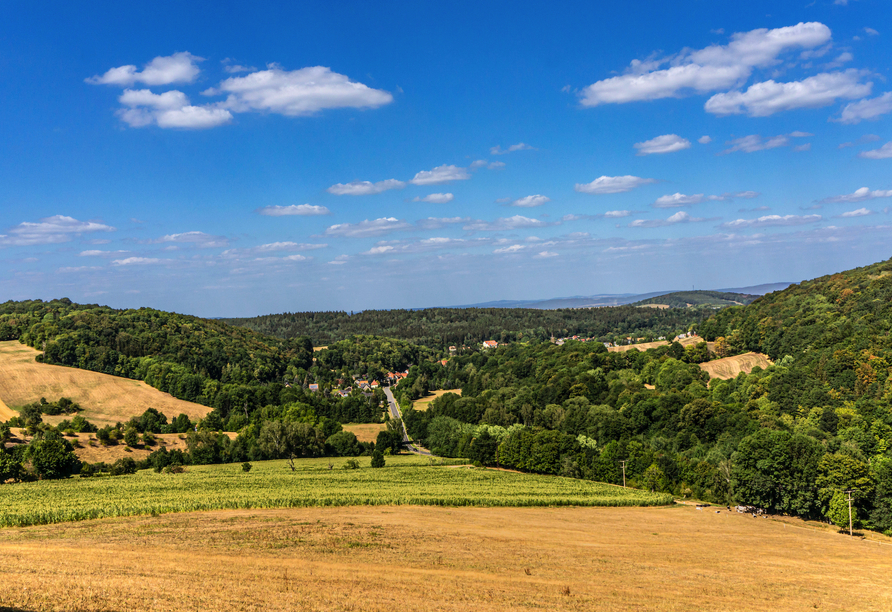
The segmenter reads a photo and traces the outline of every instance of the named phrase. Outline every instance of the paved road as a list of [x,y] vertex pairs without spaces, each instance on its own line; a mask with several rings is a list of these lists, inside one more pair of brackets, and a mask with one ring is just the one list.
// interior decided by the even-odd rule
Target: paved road
[[[399,406],[392,393],[389,387],[384,387],[383,389],[388,401],[388,406],[391,418],[399,419],[402,423],[402,415]],[[410,452],[425,456],[433,456],[428,450],[413,443],[409,438],[404,423],[402,427],[403,441],[404,445]]]

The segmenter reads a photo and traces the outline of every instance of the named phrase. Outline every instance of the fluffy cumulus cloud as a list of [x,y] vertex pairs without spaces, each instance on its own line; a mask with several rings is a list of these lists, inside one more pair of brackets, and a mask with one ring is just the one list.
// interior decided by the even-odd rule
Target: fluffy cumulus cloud
[[281,206],[277,205],[264,207],[257,209],[256,213],[266,216],[310,216],[327,215],[331,214],[329,209],[324,206],[305,204],[295,205]]
[[822,203],[851,203],[860,202],[873,199],[892,197],[892,190],[871,190],[867,187],[863,187],[856,190],[851,194],[847,194],[829,197],[819,201]]
[[74,237],[87,233],[115,231],[115,228],[101,223],[89,221],[80,221],[72,217],[61,215],[57,215],[50,217],[44,218],[37,222],[23,222],[9,230],[7,234],[0,234],[0,246],[25,246],[62,243],[70,241]]
[[705,135],[698,138],[698,143],[703,144],[703,145],[708,144],[712,142],[712,138],[707,135]]
[[511,145],[506,149],[502,150],[500,145],[495,146],[490,149],[490,153],[493,155],[502,155],[513,152],[517,151],[528,150],[535,150],[535,148],[525,143],[522,142],[517,144]]
[[536,194],[538,195],[531,195],[520,198],[511,202],[511,206],[518,207],[528,208],[540,206],[551,201],[547,196]]
[[204,91],[208,95],[228,95],[220,106],[234,112],[268,112],[291,116],[310,115],[326,109],[343,108],[376,108],[391,103],[394,97],[388,92],[371,88],[361,83],[350,80],[347,76],[333,72],[330,68],[317,66],[288,71],[272,63],[268,69],[224,80],[217,87]]
[[458,180],[469,180],[471,176],[466,169],[452,165],[445,165],[445,164],[428,171],[419,171],[410,182],[416,185],[427,185],[440,184]]
[[601,176],[590,183],[582,184],[576,183],[575,190],[580,193],[599,194],[611,194],[627,192],[643,185],[654,183],[657,181],[651,178],[644,178],[628,175],[623,176]]
[[842,110],[840,117],[833,120],[846,124],[855,124],[859,123],[863,120],[877,120],[880,116],[892,112],[892,92],[887,92],[882,95],[871,99],[866,99],[846,105]]
[[690,216],[687,212],[679,211],[668,218],[664,220],[663,219],[643,220],[641,219],[633,221],[629,224],[629,227],[638,228],[648,228],[661,227],[683,223],[698,222],[704,221],[705,219]]
[[675,134],[665,134],[646,141],[634,144],[634,148],[638,150],[637,155],[641,156],[653,154],[661,154],[673,152],[690,148],[691,144],[690,141]]
[[423,197],[416,197],[412,200],[415,202],[422,202],[438,204],[443,204],[448,203],[454,200],[454,195],[451,193],[434,193]]
[[166,235],[154,241],[156,243],[191,244],[203,248],[223,247],[228,246],[228,240],[223,237],[210,235],[200,231],[192,231],[188,232]]
[[127,88],[119,98],[123,108],[119,109],[116,114],[123,121],[132,127],[142,127],[153,125],[163,128],[204,129],[222,125],[232,120],[232,115],[228,110],[206,106],[192,106],[184,92],[173,90],[160,94],[156,94],[147,89],[133,90]]
[[363,181],[354,181],[346,184],[340,183],[334,185],[328,188],[327,192],[337,195],[349,195],[356,196],[377,194],[394,189],[401,189],[405,187],[406,183],[395,179],[389,179],[377,182]]
[[815,108],[829,105],[840,99],[854,99],[869,95],[872,87],[872,82],[862,83],[860,79],[864,73],[854,69],[841,72],[819,74],[799,81],[780,83],[771,80],[754,84],[745,91],[738,91],[716,94],[707,101],[704,108],[707,112],[721,116],[736,114],[746,114],[753,117],[764,117],[778,112],[802,108]]
[[350,223],[336,224],[331,226],[325,230],[325,235],[338,237],[361,238],[379,236],[396,231],[409,229],[413,227],[411,224],[393,217],[386,217],[373,220],[365,220],[358,223]]
[[177,83],[193,83],[201,71],[196,64],[204,59],[187,52],[179,52],[169,56],[160,56],[155,58],[140,71],[133,65],[126,65],[110,69],[102,75],[97,75],[86,79],[86,83],[119,86],[131,86],[136,83],[142,83],[150,86],[167,85]]
[[548,224],[544,221],[519,215],[506,218],[499,218],[492,222],[480,221],[473,221],[465,225],[463,229],[467,231],[505,231],[546,227]]
[[819,222],[823,219],[820,214],[802,216],[796,215],[768,215],[753,219],[739,219],[721,224],[720,228],[731,229],[739,229],[790,226],[806,225]]
[[869,159],[885,159],[892,158],[892,140],[878,149],[865,151],[860,153],[858,157]]
[[581,91],[581,105],[589,107],[610,103],[622,103],[682,96],[692,93],[705,93],[732,88],[744,82],[751,74],[754,68],[771,66],[779,62],[779,58],[783,53],[793,50],[813,49],[826,44],[831,38],[831,31],[826,25],[812,22],[774,29],[760,29],[734,34],[728,45],[713,45],[697,50],[685,50],[672,57],[646,61],[634,60],[626,74],[598,81]]

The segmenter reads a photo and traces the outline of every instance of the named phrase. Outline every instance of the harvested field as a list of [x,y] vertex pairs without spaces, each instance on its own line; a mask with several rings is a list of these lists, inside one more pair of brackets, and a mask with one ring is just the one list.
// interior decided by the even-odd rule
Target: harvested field
[[[81,461],[92,463],[103,462],[111,464],[121,458],[128,457],[138,461],[146,458],[153,452],[165,447],[168,451],[178,449],[185,452],[187,448],[185,434],[154,434],[157,443],[152,447],[141,446],[134,448],[129,448],[123,442],[107,446],[100,444],[94,433],[76,433],[74,436],[64,436],[74,447],[74,452]],[[16,444],[29,442],[31,438],[25,435],[23,428],[12,428],[13,437],[12,442]],[[234,438],[236,434],[227,434]]]
[[372,424],[346,424],[342,426],[344,430],[355,434],[359,442],[375,442],[380,431],[386,430],[386,425],[382,423],[374,423]]
[[[149,407],[155,408],[171,419],[183,413],[195,422],[210,413],[210,408],[178,399],[151,387],[144,382],[73,368],[37,363],[34,359],[40,352],[16,341],[0,341],[0,398],[8,407],[13,408],[39,401],[42,396],[53,402],[64,396],[80,404],[83,409],[81,415],[99,426],[123,422],[140,415]],[[53,424],[70,416],[45,416],[44,420]]]
[[[669,345],[668,341],[662,340],[664,341],[658,341],[628,345],[608,347],[608,351],[613,352],[624,352],[632,349],[636,349],[643,352],[649,349],[656,348],[662,346]],[[697,344],[704,340],[698,336],[688,338],[684,338],[678,341],[684,347]]]
[[381,612],[402,608],[421,611],[588,610],[771,610],[779,612],[810,609],[876,611],[892,609],[892,546],[785,523],[724,512],[698,511],[688,505],[665,508],[446,508],[388,506],[273,510],[239,510],[105,520],[0,530],[0,554],[7,561],[0,587],[0,605],[25,610],[319,611],[323,610]]
[[646,308],[661,309],[661,310],[670,308],[670,306],[666,304],[640,304],[642,305],[638,305],[638,307]]
[[448,393],[454,393],[460,396],[462,392],[461,389],[452,389],[450,390],[439,390],[429,393],[428,395],[413,402],[413,409],[420,411],[426,411],[431,403],[437,398]]
[[727,379],[735,378],[738,374],[751,372],[754,367],[758,366],[764,369],[773,363],[763,354],[750,352],[745,354],[736,356],[723,358],[700,364],[700,367],[709,374],[710,378]]

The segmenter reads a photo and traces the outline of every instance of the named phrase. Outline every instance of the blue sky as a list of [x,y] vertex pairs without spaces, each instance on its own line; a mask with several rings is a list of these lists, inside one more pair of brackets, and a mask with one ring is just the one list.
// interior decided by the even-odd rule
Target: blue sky
[[707,2],[563,3],[153,3],[136,8],[107,3],[6,2],[0,18],[0,299],[66,298],[121,307],[148,306],[207,316],[244,316],[286,311],[442,306],[495,300],[741,286],[778,281],[797,281],[889,258],[892,233],[892,108],[890,7],[879,0],[755,1],[744,4]]

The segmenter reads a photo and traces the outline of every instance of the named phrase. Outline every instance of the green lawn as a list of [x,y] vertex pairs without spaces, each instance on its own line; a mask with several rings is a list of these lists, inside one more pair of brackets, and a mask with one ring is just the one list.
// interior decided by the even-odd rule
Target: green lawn
[[335,469],[329,469],[329,458],[296,461],[297,470],[292,472],[285,461],[256,462],[251,472],[245,473],[240,464],[189,467],[183,474],[157,474],[149,469],[130,476],[84,478],[5,485],[0,487],[0,526],[19,526],[120,516],[222,509],[362,505],[521,506],[640,506],[672,503],[672,496],[573,479],[461,467],[431,466],[428,459],[415,456],[388,456],[386,468],[370,469],[368,457],[359,458],[361,469],[343,469],[344,459],[332,459]]

